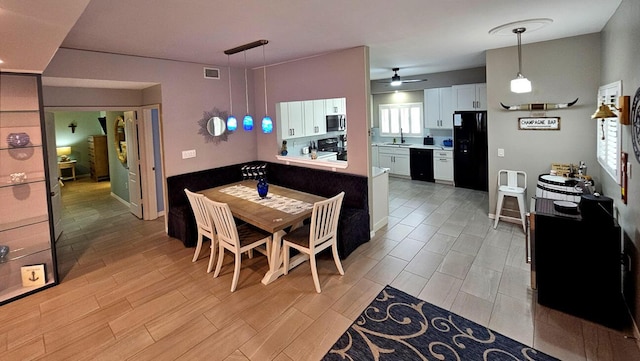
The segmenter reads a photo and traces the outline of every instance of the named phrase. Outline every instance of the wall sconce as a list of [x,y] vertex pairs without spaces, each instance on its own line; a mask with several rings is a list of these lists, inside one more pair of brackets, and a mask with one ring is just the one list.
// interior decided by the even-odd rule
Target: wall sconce
[[70,160],[68,156],[71,154],[71,148],[70,146],[67,146],[63,147],[57,147],[56,150],[57,156],[59,156],[61,162],[67,162]]
[[77,126],[77,123],[74,121],[72,122],[67,126],[71,128],[72,133],[75,133],[75,130]]
[[[629,124],[629,106],[630,96],[620,96],[618,102],[620,105],[619,109],[613,104],[606,104],[602,103],[597,110],[591,117],[593,119],[601,119],[602,135],[602,140],[604,140],[604,127],[605,119],[608,118],[619,117],[620,124],[627,125]],[[619,115],[615,113],[611,110],[611,106],[612,107],[619,112]]]

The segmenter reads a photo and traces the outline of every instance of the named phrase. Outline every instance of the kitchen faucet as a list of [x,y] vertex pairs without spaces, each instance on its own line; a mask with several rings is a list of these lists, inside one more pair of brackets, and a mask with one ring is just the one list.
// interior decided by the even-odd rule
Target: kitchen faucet
[[400,128],[401,142],[401,144],[405,143],[405,138],[404,140],[403,135],[402,128]]

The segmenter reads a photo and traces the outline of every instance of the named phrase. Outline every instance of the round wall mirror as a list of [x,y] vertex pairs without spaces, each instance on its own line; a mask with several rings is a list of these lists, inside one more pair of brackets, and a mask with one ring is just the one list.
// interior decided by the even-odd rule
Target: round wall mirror
[[115,125],[114,144],[117,156],[121,163],[126,166],[127,164],[127,156],[125,122],[122,116],[118,116],[115,121]]
[[217,108],[214,107],[212,111],[204,111],[202,118],[198,120],[199,129],[198,130],[198,134],[202,135],[207,143],[212,142],[216,144],[222,141],[227,141],[228,137],[229,131],[226,125],[227,112],[221,111]]
[[207,129],[208,133],[212,136],[219,136],[223,135],[226,129],[226,124],[224,120],[217,116],[212,116],[207,122]]

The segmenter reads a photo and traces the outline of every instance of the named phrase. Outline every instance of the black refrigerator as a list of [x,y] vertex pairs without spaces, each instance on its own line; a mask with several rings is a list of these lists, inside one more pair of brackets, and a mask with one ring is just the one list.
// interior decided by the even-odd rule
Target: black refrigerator
[[488,168],[487,111],[465,111],[463,112],[455,112],[453,116],[454,154],[454,180],[455,186],[477,190],[488,191]]

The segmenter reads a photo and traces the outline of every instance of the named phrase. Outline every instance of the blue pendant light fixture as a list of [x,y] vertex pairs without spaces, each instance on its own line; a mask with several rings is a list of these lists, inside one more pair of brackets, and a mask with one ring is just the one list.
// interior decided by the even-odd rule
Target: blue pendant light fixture
[[246,104],[247,112],[243,119],[243,129],[246,131],[251,131],[253,128],[253,117],[249,114],[248,97],[248,83],[247,78],[246,57],[246,51],[244,52],[245,66],[245,70],[244,68],[245,76],[245,86]]
[[235,131],[237,128],[237,120],[233,113],[232,91],[231,86],[231,76],[230,57],[228,54],[228,74],[229,84],[230,106],[230,110],[229,115],[226,121],[228,131]]
[[264,92],[265,114],[262,120],[261,127],[264,134],[272,133],[273,129],[273,122],[271,118],[268,114],[267,95],[267,89],[266,66],[266,59],[265,54],[264,43],[262,47],[263,49],[263,60]]
[[[244,131],[251,131],[253,128],[253,117],[249,114],[248,97],[248,88],[246,54],[246,50],[265,45],[269,42],[266,40],[258,40],[251,43],[246,44],[230,49],[223,51],[228,56],[242,51],[245,55],[245,89],[246,103],[247,113],[243,119],[243,123],[242,123]],[[230,115],[227,121],[227,126],[229,130],[237,130],[237,119],[232,115]],[[269,119],[265,122],[269,123],[271,119],[267,116],[265,117]],[[231,84],[230,86],[230,100],[231,98]],[[264,56],[264,47],[263,49],[263,58]],[[229,77],[230,75],[230,66],[229,68]],[[270,129],[272,129],[272,121],[271,125]],[[266,98],[266,91],[265,93],[265,100]],[[263,124],[265,121],[263,118]],[[266,73],[265,78],[266,80]]]

